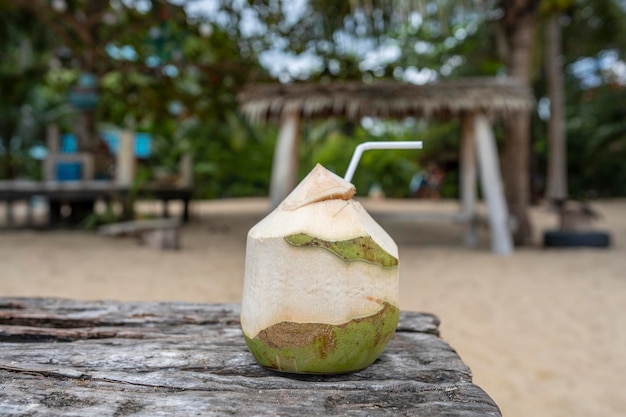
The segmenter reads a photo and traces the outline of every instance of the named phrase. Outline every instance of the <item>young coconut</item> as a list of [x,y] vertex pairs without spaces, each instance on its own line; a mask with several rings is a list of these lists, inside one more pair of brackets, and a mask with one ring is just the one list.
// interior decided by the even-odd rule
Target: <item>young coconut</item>
[[369,215],[359,203],[352,199],[356,189],[353,185],[318,164],[278,207],[249,231],[247,239],[245,274],[241,316],[241,326],[247,344],[258,363],[265,367],[284,372],[328,374],[357,371],[370,365],[378,358],[394,334],[399,319],[398,250],[394,241]]

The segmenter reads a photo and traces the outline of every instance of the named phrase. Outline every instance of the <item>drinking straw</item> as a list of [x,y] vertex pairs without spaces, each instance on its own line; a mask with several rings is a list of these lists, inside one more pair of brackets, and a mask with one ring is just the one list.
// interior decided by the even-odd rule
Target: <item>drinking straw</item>
[[351,181],[360,159],[363,152],[369,150],[392,149],[422,149],[423,141],[400,141],[396,142],[388,141],[372,141],[370,142],[363,142],[356,147],[346,172],[344,179],[349,182]]

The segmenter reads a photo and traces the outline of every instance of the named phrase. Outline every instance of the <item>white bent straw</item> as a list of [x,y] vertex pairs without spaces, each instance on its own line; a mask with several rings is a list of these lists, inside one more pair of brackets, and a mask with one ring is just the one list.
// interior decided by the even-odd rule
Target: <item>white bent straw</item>
[[358,145],[355,150],[352,157],[345,175],[344,178],[346,181],[351,182],[359,161],[363,152],[368,150],[391,149],[422,149],[423,141],[401,141],[397,142],[385,141],[375,141],[373,142],[365,142]]

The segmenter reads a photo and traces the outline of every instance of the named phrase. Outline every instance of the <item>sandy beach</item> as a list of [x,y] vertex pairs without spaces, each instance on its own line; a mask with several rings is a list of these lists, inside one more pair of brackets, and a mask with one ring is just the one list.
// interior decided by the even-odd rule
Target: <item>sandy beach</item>
[[[592,205],[603,215],[594,227],[611,232],[613,244],[610,249],[543,249],[540,244],[542,231],[556,227],[557,217],[545,207],[534,207],[531,214],[535,229],[535,246],[517,250],[512,256],[498,256],[490,253],[488,229],[480,229],[480,244],[475,248],[463,247],[464,227],[448,223],[411,221],[405,214],[423,211],[452,212],[459,209],[455,201],[426,202],[411,200],[362,200],[364,205],[396,241],[400,249],[401,309],[432,312],[441,319],[441,334],[457,351],[474,372],[474,379],[499,405],[505,417],[551,416],[556,417],[616,417],[626,414],[626,200],[596,202]],[[182,228],[182,250],[163,251],[141,246],[133,238],[111,238],[84,231],[66,231],[0,230],[0,296],[35,296],[127,300],[170,300],[200,302],[240,302],[244,267],[246,231],[267,213],[268,203],[266,199],[239,199],[192,203],[192,222]],[[157,213],[159,208],[156,204],[142,203],[141,212]],[[4,209],[0,207],[0,219],[4,219]]]

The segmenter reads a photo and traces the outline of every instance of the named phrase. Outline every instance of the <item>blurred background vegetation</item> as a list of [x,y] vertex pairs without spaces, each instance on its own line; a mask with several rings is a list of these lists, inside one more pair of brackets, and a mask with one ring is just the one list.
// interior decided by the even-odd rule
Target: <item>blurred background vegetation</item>
[[[370,81],[385,78],[421,83],[456,77],[507,74],[497,22],[502,18],[502,2],[498,1],[424,1],[374,2],[321,0],[0,0],[0,179],[41,178],[41,165],[33,151],[45,145],[45,126],[55,122],[63,132],[72,132],[80,115],[68,102],[68,95],[83,73],[96,75],[99,101],[91,116],[96,131],[106,128],[127,128],[153,135],[153,151],[147,167],[174,170],[181,155],[188,151],[194,155],[194,189],[197,198],[211,198],[267,195],[277,126],[251,126],[238,111],[236,94],[246,83],[340,80]],[[549,145],[547,125],[550,115],[545,62],[542,56],[546,42],[543,27],[554,16],[562,35],[562,65],[564,81],[569,195],[580,198],[626,196],[626,62],[626,2],[622,0],[546,0],[540,2],[532,68],[532,85],[538,103],[531,124],[531,187],[533,201],[539,201],[545,192]],[[356,144],[368,140],[425,140],[425,149],[418,154],[404,151],[364,156],[354,181],[361,196],[377,184],[391,197],[409,197],[411,178],[434,161],[446,171],[442,197],[457,196],[458,125],[454,122],[442,124],[411,120],[396,122],[368,119],[357,125],[340,120],[329,120],[305,125],[301,155],[301,176],[319,162],[343,175]],[[495,130],[502,141],[502,128]]]

